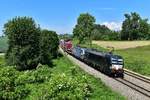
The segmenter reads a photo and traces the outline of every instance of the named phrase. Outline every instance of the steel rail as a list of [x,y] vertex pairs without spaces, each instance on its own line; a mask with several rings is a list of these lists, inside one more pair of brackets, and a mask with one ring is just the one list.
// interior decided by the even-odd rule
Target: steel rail
[[119,78],[118,79],[116,78],[115,80],[125,85],[138,92],[144,95],[145,96],[150,98],[150,91],[144,88],[133,83],[127,80]]
[[150,84],[150,78],[146,77],[136,73],[126,70],[124,70],[124,73],[130,76],[140,80],[149,84]]

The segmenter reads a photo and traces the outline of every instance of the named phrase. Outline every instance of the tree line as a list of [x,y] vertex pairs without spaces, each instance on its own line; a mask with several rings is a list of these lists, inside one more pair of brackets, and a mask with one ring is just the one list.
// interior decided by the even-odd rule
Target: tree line
[[145,19],[141,18],[139,14],[135,12],[134,12],[130,14],[125,14],[125,20],[123,22],[122,26],[122,30],[118,31],[114,31],[109,29],[107,26],[99,24],[95,24],[96,20],[93,16],[88,13],[86,13],[80,14],[80,15],[77,20],[77,24],[75,26],[73,30],[73,37],[78,39],[80,44],[81,43],[87,42],[91,43],[91,40],[150,40],[150,24],[148,23],[148,19]]
[[15,65],[18,70],[22,70],[33,69],[37,67],[39,63],[46,65],[44,64],[51,65],[51,60],[57,56],[57,51],[59,43],[59,40],[57,35],[55,31],[44,30],[40,28],[41,27],[37,24],[35,22],[32,18],[28,17],[16,17],[6,22],[8,23],[4,24],[4,33],[8,38],[8,49],[5,56],[7,64],[10,65]]

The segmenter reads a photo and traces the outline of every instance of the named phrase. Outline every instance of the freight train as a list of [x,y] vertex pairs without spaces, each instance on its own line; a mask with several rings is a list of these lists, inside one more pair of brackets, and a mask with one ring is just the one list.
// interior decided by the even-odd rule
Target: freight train
[[119,77],[123,78],[124,76],[124,69],[123,71],[124,65],[124,61],[122,57],[118,55],[115,55],[110,52],[106,52],[98,51],[94,49],[88,48],[77,46],[73,47],[71,40],[61,40],[60,43],[61,48],[66,52],[68,53],[87,64],[103,73],[112,77]]

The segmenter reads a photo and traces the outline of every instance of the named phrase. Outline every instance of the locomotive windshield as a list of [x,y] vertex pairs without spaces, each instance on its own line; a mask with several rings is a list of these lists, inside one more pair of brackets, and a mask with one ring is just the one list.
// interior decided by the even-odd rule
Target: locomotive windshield
[[112,64],[114,64],[123,65],[123,59],[121,58],[113,58],[112,56],[111,60]]

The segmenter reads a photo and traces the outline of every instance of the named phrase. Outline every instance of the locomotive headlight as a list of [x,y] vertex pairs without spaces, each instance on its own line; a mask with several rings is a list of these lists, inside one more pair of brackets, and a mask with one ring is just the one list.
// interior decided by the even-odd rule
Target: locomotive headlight
[[117,69],[122,69],[123,67],[123,65],[112,65],[112,69],[119,70]]

